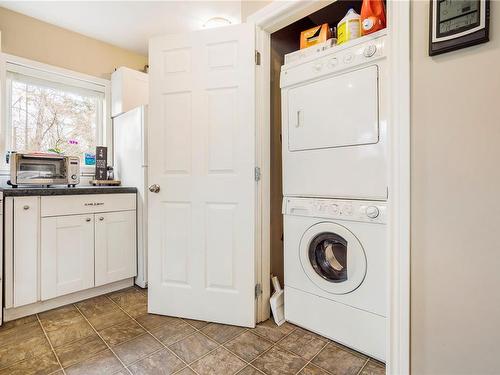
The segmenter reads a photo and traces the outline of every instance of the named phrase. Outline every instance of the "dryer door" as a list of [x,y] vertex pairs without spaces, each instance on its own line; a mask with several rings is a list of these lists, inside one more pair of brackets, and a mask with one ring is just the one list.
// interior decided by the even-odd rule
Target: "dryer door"
[[306,83],[288,90],[288,150],[295,151],[378,143],[379,138],[378,87],[378,65],[370,66],[316,81]]
[[366,255],[360,242],[350,230],[338,224],[330,222],[321,222],[310,227],[304,234],[301,240],[299,249],[302,266],[309,279],[319,287],[327,292],[334,294],[347,294],[359,287],[365,278],[367,267]]

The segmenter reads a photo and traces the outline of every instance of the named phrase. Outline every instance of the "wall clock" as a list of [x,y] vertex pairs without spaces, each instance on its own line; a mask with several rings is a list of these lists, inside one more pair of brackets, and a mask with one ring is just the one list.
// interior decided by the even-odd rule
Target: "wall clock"
[[489,38],[489,0],[430,0],[430,26],[429,49],[429,55],[433,56],[478,44],[487,42]]

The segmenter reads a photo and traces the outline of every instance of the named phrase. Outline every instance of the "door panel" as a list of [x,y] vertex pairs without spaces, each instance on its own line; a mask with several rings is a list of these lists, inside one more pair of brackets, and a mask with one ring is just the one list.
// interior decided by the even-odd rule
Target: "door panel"
[[41,229],[41,299],[45,300],[86,289],[94,286],[94,215],[77,215],[42,218]]
[[249,25],[236,25],[227,27],[155,38],[150,41],[150,115],[149,182],[160,185],[159,193],[149,195],[149,236],[150,246],[149,269],[149,312],[247,326],[255,325],[254,275],[255,193],[254,169],[255,164],[254,85],[254,28]]
[[371,66],[365,68],[335,76],[289,89],[288,94],[288,116],[289,150],[294,151],[334,147],[351,146],[365,144],[377,143],[379,135],[378,118],[378,66]]
[[191,205],[187,203],[162,202],[162,218],[160,219],[164,225],[164,234],[161,243],[170,245],[162,247],[161,259],[162,271],[161,280],[164,285],[190,285],[189,264],[189,249],[191,245],[190,239],[192,235],[191,220]]
[[136,211],[125,211],[118,212],[95,214],[95,286],[99,286],[132,277],[136,276],[137,272],[136,260],[137,256],[136,223]]

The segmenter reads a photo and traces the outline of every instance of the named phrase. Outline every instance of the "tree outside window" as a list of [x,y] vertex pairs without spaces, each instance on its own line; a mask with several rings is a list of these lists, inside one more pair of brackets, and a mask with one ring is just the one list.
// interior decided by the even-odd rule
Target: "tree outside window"
[[40,80],[17,79],[15,74],[10,80],[10,109],[11,129],[10,150],[26,152],[55,152],[67,155],[80,157],[84,166],[85,162],[85,154],[94,154],[97,143],[98,127],[102,126],[102,111],[103,95],[97,92],[48,83]]

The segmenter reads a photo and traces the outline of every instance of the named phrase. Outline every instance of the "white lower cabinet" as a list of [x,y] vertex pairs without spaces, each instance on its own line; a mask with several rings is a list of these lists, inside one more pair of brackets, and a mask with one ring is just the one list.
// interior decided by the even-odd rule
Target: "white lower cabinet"
[[12,311],[18,308],[25,309],[27,305],[32,305],[77,292],[133,278],[137,273],[136,193],[125,193],[123,194],[94,194],[84,195],[7,197],[5,204],[4,229],[5,308]]
[[13,298],[12,305],[16,307],[36,302],[38,299],[38,264],[39,260],[38,253],[39,248],[38,244],[39,234],[40,206],[40,197],[21,197],[15,198],[13,205],[13,228],[12,241],[9,241],[14,244],[13,259]]
[[94,214],[80,215],[47,217],[41,218],[41,299],[45,300],[93,287],[94,283]]
[[136,211],[123,211],[98,214],[95,215],[95,286],[98,286],[131,277],[136,276]]

